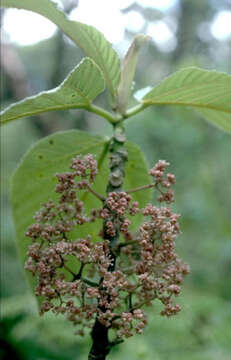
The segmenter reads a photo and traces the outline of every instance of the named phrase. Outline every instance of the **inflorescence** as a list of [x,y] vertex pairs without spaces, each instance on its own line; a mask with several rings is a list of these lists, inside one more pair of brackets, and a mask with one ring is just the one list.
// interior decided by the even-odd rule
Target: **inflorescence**
[[[86,328],[92,328],[96,318],[106,327],[115,330],[117,338],[131,337],[134,332],[141,334],[147,323],[147,318],[141,307],[151,305],[154,300],[159,299],[164,306],[161,315],[170,316],[177,314],[181,307],[173,302],[173,297],[180,295],[183,276],[189,273],[189,266],[181,261],[175,252],[175,240],[180,231],[178,220],[179,215],[173,213],[169,206],[174,200],[174,194],[171,187],[175,182],[175,176],[169,173],[165,175],[166,168],[169,164],[161,159],[149,172],[153,180],[152,184],[128,191],[118,191],[108,193],[106,198],[95,192],[91,186],[98,172],[97,163],[93,156],[89,154],[85,156],[78,156],[71,160],[70,172],[57,174],[58,184],[55,190],[59,197],[58,202],[48,201],[34,217],[36,222],[27,229],[26,235],[32,239],[33,244],[29,247],[28,258],[25,266],[37,279],[36,296],[42,297],[41,314],[50,310],[57,314],[65,314],[68,319],[78,326],[78,334],[83,335]],[[139,191],[148,187],[154,187],[159,193],[158,202],[167,206],[147,204],[145,208],[140,209],[138,201],[132,201],[132,193]],[[102,226],[97,239],[92,238],[90,234],[85,238],[78,238],[76,231],[79,227],[101,218]],[[89,191],[101,201],[101,206],[87,214],[84,208],[84,204],[78,197],[84,191]],[[139,213],[143,215],[144,221],[135,234],[130,231],[131,219]],[[111,240],[118,238],[116,242]]]

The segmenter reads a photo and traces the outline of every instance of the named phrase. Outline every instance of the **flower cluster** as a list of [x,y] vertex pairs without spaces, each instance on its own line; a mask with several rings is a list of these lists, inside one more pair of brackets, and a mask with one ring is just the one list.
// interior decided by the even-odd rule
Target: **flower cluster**
[[104,219],[107,219],[105,225],[106,232],[109,236],[114,237],[116,233],[116,228],[120,232],[124,234],[127,239],[131,239],[131,235],[128,229],[131,223],[129,219],[125,217],[126,213],[132,216],[136,215],[139,211],[138,203],[137,201],[131,202],[131,196],[123,191],[120,192],[110,192],[107,197],[105,201],[104,209],[101,210],[104,212]]
[[[34,217],[36,222],[28,228],[26,234],[32,241],[28,251],[28,259],[25,266],[37,279],[35,294],[42,298],[41,314],[50,310],[57,314],[63,314],[78,327],[78,334],[83,335],[85,327],[92,328],[96,319],[106,327],[115,330],[117,338],[130,337],[134,332],[141,334],[147,323],[146,316],[141,308],[146,305],[150,305],[157,298],[164,306],[161,315],[171,316],[180,312],[180,305],[174,304],[173,297],[180,295],[183,276],[189,272],[189,267],[180,260],[175,251],[175,240],[180,231],[178,220],[179,215],[173,213],[168,206],[155,206],[149,203],[141,210],[137,201],[133,201],[129,191],[118,191],[110,192],[105,199],[91,188],[97,173],[97,163],[93,156],[89,154],[85,156],[78,156],[71,161],[70,172],[57,174],[58,184],[55,190],[59,195],[59,202],[48,201]],[[154,181],[149,187],[155,188],[159,193],[158,202],[169,204],[174,201],[174,195],[171,187],[175,182],[174,174],[165,174],[166,167],[170,164],[164,161],[160,161],[149,171]],[[79,199],[82,189],[90,191],[102,201],[102,208],[92,209],[90,214],[86,214],[83,202]],[[88,223],[94,222],[96,218],[101,220],[102,228],[97,241],[90,235],[80,239],[76,230]],[[131,219],[138,213],[142,213],[144,221],[135,234],[130,231]]]
[[[174,175],[169,173],[165,176],[164,171],[165,173],[166,167],[170,164],[163,160],[159,160],[156,164],[149,172],[149,173],[155,180],[155,185],[158,189],[160,193],[160,197],[159,195],[158,200],[160,202],[165,202],[169,204],[173,202],[174,202],[174,193],[172,189],[170,189],[171,185],[175,184],[175,177]],[[160,189],[160,186],[167,189],[166,193],[164,191]]]

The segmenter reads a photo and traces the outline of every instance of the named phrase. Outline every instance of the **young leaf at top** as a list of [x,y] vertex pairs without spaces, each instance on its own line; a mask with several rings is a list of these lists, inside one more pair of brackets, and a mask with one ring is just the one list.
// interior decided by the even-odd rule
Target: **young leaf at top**
[[164,80],[143,97],[142,102],[146,105],[180,105],[193,107],[203,116],[209,121],[223,129],[223,130],[231,132],[231,76],[224,73],[220,73],[215,71],[209,71],[191,67],[178,71]]
[[122,114],[126,113],[126,109],[128,104],[131,91],[132,83],[134,76],[139,52],[141,47],[143,43],[149,39],[149,37],[141,34],[136,36],[133,41],[123,61],[122,65],[121,78],[120,83],[118,89],[117,106],[117,110]]
[[102,33],[93,27],[79,22],[69,20],[66,16],[57,6],[53,1],[47,0],[1,0],[1,6],[6,7],[10,7],[32,11],[37,13],[47,18],[55,24],[84,51],[86,55],[93,59],[102,71],[108,88],[113,98],[116,95],[118,86],[120,79],[120,61],[118,55],[112,47],[110,43],[107,41]]
[[1,123],[5,123],[20,118],[50,111],[59,110],[78,108],[86,108],[96,96],[104,90],[104,80],[100,70],[94,62],[88,58],[84,58],[81,62],[68,76],[61,84],[61,85],[51,90],[42,92],[34,96],[29,97],[6,108],[1,114]]
[[[41,205],[51,200],[56,201],[58,197],[54,190],[58,182],[55,174],[69,171],[71,159],[79,154],[85,155],[89,153],[94,154],[98,162],[99,173],[93,186],[94,190],[104,197],[109,175],[109,169],[108,140],[102,137],[90,135],[82,131],[71,130],[53,134],[36,143],[27,153],[22,160],[13,177],[11,199],[15,226],[20,257],[24,265],[27,256],[28,246],[30,245],[30,241],[25,235],[28,226],[34,223],[33,214],[40,209]],[[150,178],[148,174],[147,166],[142,153],[137,146],[131,143],[127,143],[126,146],[128,150],[129,158],[126,167],[126,176],[124,184],[125,189],[135,188],[150,183]],[[97,239],[99,231],[102,226],[102,222],[98,220],[93,223],[89,223],[79,226],[72,234],[73,241],[79,238],[84,238],[90,233],[94,242]],[[83,190],[78,196],[84,203],[85,210],[89,214],[90,210],[102,206],[101,202],[92,194]],[[133,199],[139,202],[141,207],[151,201],[151,189],[141,192],[133,193]],[[32,287],[35,286],[35,279],[27,272]],[[133,221],[132,232],[140,224]],[[141,221],[142,216],[136,220]]]

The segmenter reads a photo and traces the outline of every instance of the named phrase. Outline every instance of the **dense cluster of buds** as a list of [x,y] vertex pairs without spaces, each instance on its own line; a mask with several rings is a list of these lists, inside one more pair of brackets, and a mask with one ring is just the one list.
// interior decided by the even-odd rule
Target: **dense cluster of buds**
[[[175,182],[174,174],[165,174],[166,167],[170,164],[164,161],[159,161],[149,172],[153,180],[151,185],[159,194],[158,203],[166,203],[166,206],[148,204],[141,210],[137,201],[132,201],[132,194],[136,189],[128,191],[110,192],[105,199],[95,192],[91,186],[97,174],[97,162],[91,154],[84,156],[78,156],[72,160],[70,167],[71,171],[57,175],[58,183],[55,190],[59,195],[58,202],[48,201],[34,217],[36,222],[28,228],[26,235],[31,238],[33,243],[29,248],[27,261],[25,266],[37,279],[36,295],[42,298],[41,314],[50,310],[57,314],[65,314],[68,319],[78,326],[77,334],[83,334],[86,327],[92,328],[96,318],[107,328],[114,329],[117,338],[130,337],[134,332],[141,334],[147,323],[146,316],[141,308],[146,305],[150,305],[154,300],[159,299],[164,306],[160,314],[170,316],[180,312],[180,306],[173,303],[173,297],[180,295],[183,276],[189,272],[189,267],[180,260],[175,252],[175,240],[180,231],[178,220],[179,215],[173,213],[167,205],[174,201],[174,195],[171,187]],[[94,222],[96,218],[101,219],[102,225],[98,239],[93,239],[90,234],[85,238],[76,237],[78,227],[85,226],[90,222]],[[86,214],[83,203],[80,198],[83,191],[90,191],[102,201],[102,206],[97,209],[92,209],[90,214]],[[131,217],[141,212],[145,220],[134,235],[130,230]]]

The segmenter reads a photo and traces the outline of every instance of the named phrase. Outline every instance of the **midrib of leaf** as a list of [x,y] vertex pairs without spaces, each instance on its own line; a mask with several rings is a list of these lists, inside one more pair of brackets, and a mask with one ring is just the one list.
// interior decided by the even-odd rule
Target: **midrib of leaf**
[[[62,106],[64,105],[58,105],[51,108],[45,110],[43,109],[34,111],[28,112],[23,113],[23,117],[26,117],[36,115],[41,113],[54,111],[59,110],[64,110],[73,109],[81,107],[86,106],[86,103],[80,103],[77,105],[69,105]],[[10,121],[15,120],[22,117],[21,115],[14,117],[9,119],[3,122],[5,123]]]
[[[142,103],[147,104],[154,104],[159,105],[163,104],[170,105],[185,105],[189,106],[194,107],[208,108],[209,109],[231,113],[231,107],[230,110],[222,107],[214,106],[212,103],[202,104],[196,101],[198,101],[198,97],[196,97],[194,102],[190,102],[193,101],[193,96],[191,100],[191,101],[181,99],[186,95],[185,93],[180,97],[176,100],[173,101],[169,100],[158,100],[163,97],[173,95],[179,91],[179,87],[176,91],[176,89],[170,90],[160,95],[154,95],[153,98],[142,100]],[[187,91],[187,96],[192,96],[195,92],[195,91],[203,89],[204,85],[201,85],[201,87],[199,86],[193,88],[189,86],[184,86],[180,88],[180,91],[188,90]],[[200,102],[202,98],[205,101],[206,97],[210,97],[215,95],[217,100],[218,100],[228,93],[225,91],[219,97],[214,94],[205,94],[200,96]],[[223,87],[223,84],[221,84],[221,87]],[[209,100],[212,102],[213,100],[214,99]],[[216,83],[216,87],[218,87],[217,85]]]
[[[81,108],[87,107],[87,106],[89,103],[89,101],[85,102],[84,101],[74,105],[76,104],[66,104],[68,105],[59,104],[55,105],[55,106],[43,109],[26,112],[23,112],[23,117],[26,117],[35,115],[40,114],[45,112],[49,112],[59,110],[65,110]],[[28,100],[32,100],[38,96],[43,95],[48,95],[46,91],[40,93],[35,96],[29,97],[24,100],[21,101],[16,103],[15,104],[23,104],[23,102]],[[13,116],[4,121],[4,123],[10,122],[10,121],[18,119],[22,117],[21,113],[17,115]],[[5,111],[6,110],[11,109],[11,106],[9,106],[9,107],[3,110],[3,114]],[[53,100],[51,101],[55,102],[55,100],[50,98],[48,99]],[[14,104],[13,104],[12,106],[14,106]]]
[[[191,68],[186,76],[182,73],[188,69],[178,71],[178,72],[165,79],[146,95],[141,101],[144,105],[153,105],[151,104],[160,105],[172,105],[187,106],[204,109],[208,109],[221,112],[231,113],[231,102],[228,103],[227,98],[228,94],[231,94],[231,86],[230,88],[230,92],[228,92],[229,80],[231,83],[231,77],[224,73],[217,73],[214,71],[203,70],[195,68]],[[175,100],[173,100],[167,98],[175,95]],[[223,100],[221,104],[217,104],[222,98]],[[202,79],[197,79],[199,75]],[[186,84],[184,83],[190,81],[190,83]],[[211,92],[207,90],[211,88]],[[179,78],[176,78],[178,74]],[[180,77],[184,75],[184,77]]]
[[181,102],[183,103],[177,102],[172,102],[168,101],[158,102],[155,101],[154,103],[150,103],[151,106],[152,104],[159,105],[168,105],[185,106],[189,106],[195,108],[201,108],[213,110],[221,112],[220,111],[230,114],[228,113],[231,113],[231,110],[227,110],[222,108],[217,107],[208,105],[198,104],[187,102]]
[[[151,101],[155,100],[155,98],[157,98],[165,96],[173,95],[179,91],[185,91],[185,93],[181,95],[183,96],[190,96],[195,93],[195,90],[202,90],[208,87],[203,84],[195,86],[192,89],[192,86],[187,86],[185,85],[181,87],[176,87],[176,89],[174,89],[167,91],[164,93],[158,96],[154,96],[154,97]],[[215,96],[213,95],[215,94],[203,94],[201,96],[200,94],[200,99],[207,96],[211,97],[211,95]],[[223,84],[220,84],[221,87],[223,87]],[[198,99],[197,97],[194,99]],[[144,102],[146,102],[145,99]],[[216,88],[218,87],[217,85]],[[222,95],[223,97],[223,94]],[[217,97],[216,98],[217,100]],[[180,101],[180,98],[179,99]]]

